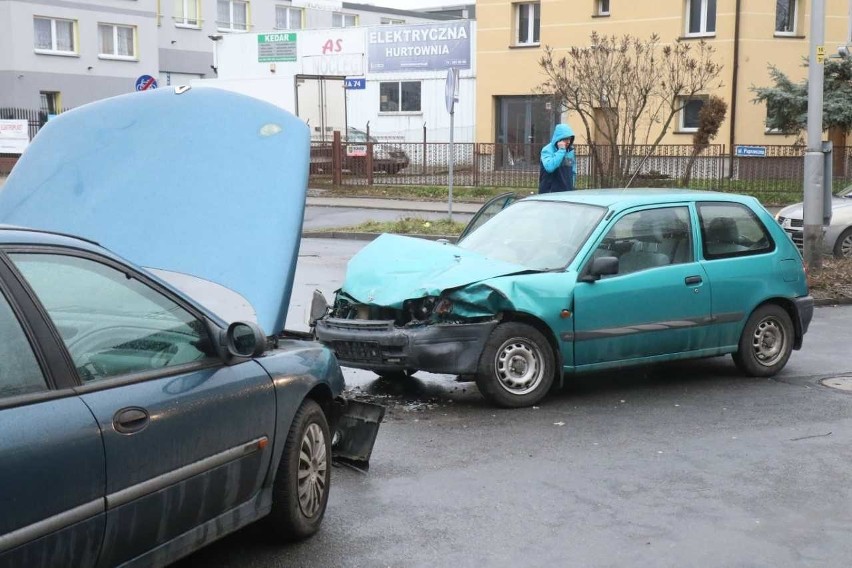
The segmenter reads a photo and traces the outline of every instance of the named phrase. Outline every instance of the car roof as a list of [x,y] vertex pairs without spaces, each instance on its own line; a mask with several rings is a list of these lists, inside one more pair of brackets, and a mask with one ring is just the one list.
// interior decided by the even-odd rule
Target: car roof
[[594,189],[552,193],[533,196],[528,199],[578,203],[604,207],[616,210],[622,210],[637,206],[660,204],[675,202],[706,201],[728,201],[740,203],[755,203],[754,198],[738,194],[674,188],[612,188],[610,189]]

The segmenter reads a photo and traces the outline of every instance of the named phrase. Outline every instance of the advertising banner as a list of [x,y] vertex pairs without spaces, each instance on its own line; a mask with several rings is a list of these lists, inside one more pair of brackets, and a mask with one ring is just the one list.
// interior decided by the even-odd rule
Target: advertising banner
[[0,153],[18,154],[22,154],[30,142],[29,138],[28,121],[24,120],[0,120]]
[[368,61],[368,70],[372,73],[410,71],[445,70],[451,67],[469,70],[471,63],[470,21],[464,20],[421,25],[401,26],[396,25],[369,29],[367,35]]

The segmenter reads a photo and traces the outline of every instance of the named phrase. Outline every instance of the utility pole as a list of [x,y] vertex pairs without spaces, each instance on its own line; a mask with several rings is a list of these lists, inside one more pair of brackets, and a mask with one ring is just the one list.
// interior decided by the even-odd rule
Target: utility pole
[[810,50],[808,64],[807,148],[804,165],[804,207],[803,215],[804,227],[804,259],[806,266],[811,273],[818,273],[821,269],[824,204],[824,155],[822,150],[824,65],[825,54],[824,39],[825,15],[825,0],[812,0],[810,20]]

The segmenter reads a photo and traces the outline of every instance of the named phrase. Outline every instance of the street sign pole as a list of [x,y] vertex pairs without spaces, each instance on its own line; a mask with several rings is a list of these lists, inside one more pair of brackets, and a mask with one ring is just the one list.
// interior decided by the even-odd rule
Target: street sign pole
[[449,68],[445,90],[445,98],[447,109],[450,115],[449,169],[448,170],[448,184],[449,188],[448,197],[448,214],[450,222],[452,222],[453,216],[452,210],[453,202],[454,162],[455,157],[454,150],[454,106],[458,96],[458,77],[459,70],[455,68]]
[[803,245],[805,265],[813,274],[821,271],[821,263],[823,232],[824,198],[823,190],[824,162],[825,157],[822,150],[824,64],[825,52],[824,42],[825,8],[824,0],[812,0],[810,20],[810,50],[808,68],[807,148],[804,165]]

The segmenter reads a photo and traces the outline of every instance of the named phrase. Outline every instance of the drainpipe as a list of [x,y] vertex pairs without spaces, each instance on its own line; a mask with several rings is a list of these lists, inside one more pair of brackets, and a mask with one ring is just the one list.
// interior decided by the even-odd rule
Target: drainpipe
[[729,144],[729,179],[733,179],[734,171],[735,143],[735,134],[737,111],[738,77],[739,59],[740,37],[741,0],[736,0],[735,13],[734,47],[733,60],[733,71],[731,97],[731,112]]

